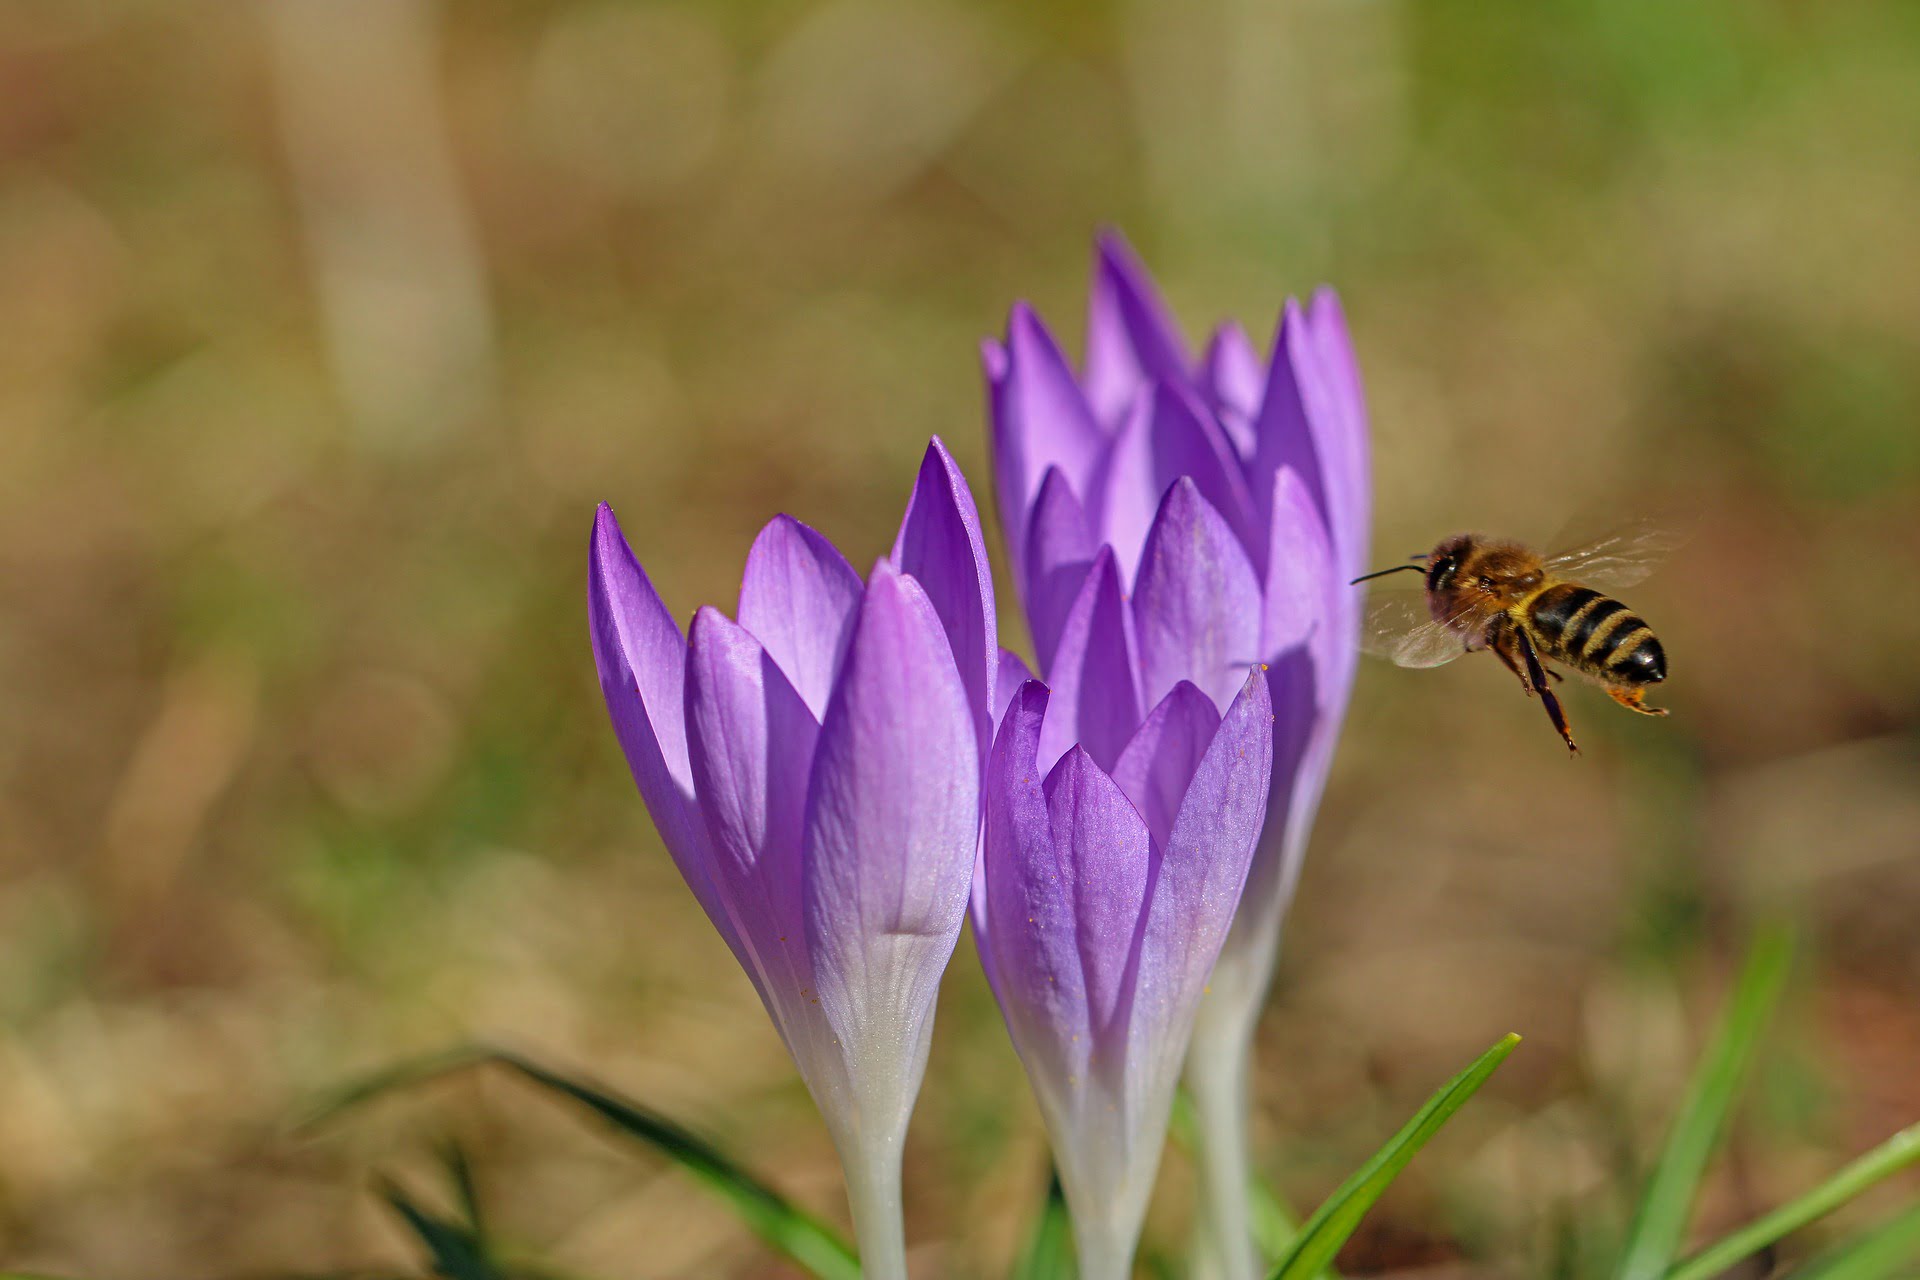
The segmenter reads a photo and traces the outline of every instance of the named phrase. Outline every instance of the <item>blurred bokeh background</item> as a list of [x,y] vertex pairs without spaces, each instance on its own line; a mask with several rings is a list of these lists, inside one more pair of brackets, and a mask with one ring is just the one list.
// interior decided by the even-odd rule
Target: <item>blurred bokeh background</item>
[[[1671,720],[1630,718],[1587,690],[1568,699],[1588,753],[1571,765],[1540,714],[1490,660],[1419,673],[1365,666],[1265,1027],[1257,1135],[1268,1171],[1296,1201],[1315,1201],[1437,1082],[1509,1028],[1529,1037],[1508,1068],[1401,1182],[1345,1256],[1355,1272],[1479,1263],[1518,1277],[1603,1245],[1670,1108],[1749,921],[1784,911],[1807,926],[1796,986],[1702,1217],[1723,1226],[1791,1193],[1920,1113],[1920,65],[1920,7],[1867,0],[1441,4],[1411,0],[564,2],[377,0],[25,0],[0,6],[0,1264],[111,1278],[392,1269],[411,1254],[368,1188],[377,1170],[426,1188],[436,1141],[464,1141],[500,1229],[571,1273],[655,1278],[788,1275],[698,1188],[497,1076],[467,1076],[296,1135],[287,1122],[318,1089],[403,1054],[485,1034],[592,1073],[718,1136],[808,1206],[845,1221],[826,1138],[752,993],[660,850],[606,725],[584,635],[585,545],[594,503],[610,499],[676,613],[730,598],[752,532],[776,509],[800,515],[863,562],[884,549],[926,436],[943,434],[987,496],[977,341],[1027,297],[1077,346],[1093,232],[1119,226],[1155,270],[1191,337],[1236,314],[1264,341],[1284,296],[1329,281],[1345,296],[1373,406],[1380,553],[1398,557],[1462,526],[1545,541],[1572,519],[1682,509],[1699,535],[1633,602],[1667,639]],[[967,941],[961,942],[908,1155],[909,1232],[927,1276],[1000,1275],[1045,1179],[1039,1126]],[[1171,1153],[1154,1215],[1155,1249],[1180,1255],[1191,1174]]]

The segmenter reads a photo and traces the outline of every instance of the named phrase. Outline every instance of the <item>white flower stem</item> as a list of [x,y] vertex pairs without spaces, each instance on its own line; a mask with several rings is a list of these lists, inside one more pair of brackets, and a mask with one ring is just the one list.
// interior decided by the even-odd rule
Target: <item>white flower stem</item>
[[1090,1214],[1073,1218],[1078,1280],[1127,1280],[1131,1277],[1138,1234],[1138,1226],[1130,1231],[1118,1227],[1106,1215]]
[[1246,1033],[1250,1020],[1232,1016],[1201,1019],[1189,1052],[1185,1079],[1194,1104],[1199,1148],[1197,1154],[1199,1233],[1195,1275],[1214,1280],[1255,1280],[1260,1272],[1255,1254],[1249,1200],[1251,1173],[1249,1142],[1249,1070],[1250,1038]]
[[898,1141],[855,1141],[839,1143],[863,1280],[907,1280],[905,1248],[902,1182],[902,1144]]

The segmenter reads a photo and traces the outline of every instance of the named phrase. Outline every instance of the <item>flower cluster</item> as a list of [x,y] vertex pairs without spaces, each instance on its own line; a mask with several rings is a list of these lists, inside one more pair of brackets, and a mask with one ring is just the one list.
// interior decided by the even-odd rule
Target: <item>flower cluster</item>
[[892,550],[863,580],[822,536],[786,516],[767,525],[746,560],[736,620],[704,607],[683,637],[604,506],[593,534],[588,612],[603,691],[638,786],[683,877],[751,979],[821,1110],[843,1159],[866,1275],[904,1276],[899,1153],[926,1062],[937,988],[969,904],[981,959],[1040,1106],[1073,1216],[1082,1277],[1127,1276],[1184,1059],[1200,1107],[1214,1260],[1230,1276],[1250,1265],[1242,1139],[1246,1050],[1353,674],[1358,599],[1344,584],[1363,565],[1368,514],[1364,406],[1343,320],[1330,293],[1286,309],[1265,368],[1242,330],[1223,326],[1198,361],[1187,352],[1146,276],[1116,238],[1098,250],[1084,373],[1077,374],[1033,312],[1016,306],[1003,341],[985,344],[996,490],[1041,680],[997,644],[994,594],[978,518],[965,480],[938,439],[929,446]]
[[1246,1064],[1297,874],[1354,678],[1362,596],[1348,581],[1366,569],[1370,490],[1366,414],[1357,366],[1339,303],[1330,291],[1286,304],[1265,365],[1239,325],[1221,324],[1197,361],[1190,354],[1147,275],[1118,237],[1107,236],[1097,249],[1083,374],[1077,376],[1044,323],[1024,304],[1013,307],[1003,341],[984,344],[996,486],[1017,589],[1029,620],[1042,675],[1055,692],[1040,744],[1044,762],[1076,742],[1109,768],[1153,705],[1186,680],[1225,711],[1250,660],[1269,665],[1276,716],[1267,818],[1241,905],[1200,1012],[1189,1077],[1202,1123],[1204,1197],[1230,1276],[1248,1275],[1253,1265],[1245,1209]]

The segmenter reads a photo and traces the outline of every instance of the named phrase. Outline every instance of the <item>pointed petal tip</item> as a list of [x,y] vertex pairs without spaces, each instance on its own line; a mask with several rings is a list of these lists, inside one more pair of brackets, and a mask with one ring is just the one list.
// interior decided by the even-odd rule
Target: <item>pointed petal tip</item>
[[1336,288],[1327,284],[1321,284],[1315,288],[1309,299],[1308,308],[1309,315],[1320,322],[1345,328],[1345,311],[1343,302]]
[[1167,488],[1160,503],[1160,515],[1156,515],[1156,524],[1162,515],[1177,510],[1184,514],[1191,503],[1212,509],[1212,505],[1206,498],[1191,475],[1181,474]]
[[1256,662],[1251,665],[1239,696],[1251,698],[1257,702],[1265,704],[1270,719],[1272,703],[1268,663]]
[[758,650],[762,648],[759,640],[717,606],[703,605],[696,609],[687,629],[688,649],[696,652],[712,648],[716,644],[747,644]]
[[797,537],[805,541],[826,541],[825,537],[796,517],[783,511],[772,516],[757,533],[749,551],[749,555],[774,538]]
[[980,351],[982,366],[989,383],[996,385],[1003,381],[1007,373],[1008,357],[1006,346],[999,340],[991,337],[980,340]]
[[1139,258],[1125,234],[1116,227],[1110,224],[1099,227],[1095,239],[1097,257],[1101,262],[1123,270],[1134,271],[1139,269]]
[[1039,678],[1028,678],[1021,683],[1008,706],[1009,715],[1043,715],[1051,697],[1051,689]]
[[1057,351],[1059,345],[1047,323],[1030,304],[1023,300],[1014,303],[1009,313],[1006,347],[1010,361],[1018,361],[1022,353],[1038,345]]
[[1081,743],[1076,742],[1071,745],[1049,769],[1043,783],[1044,793],[1050,798],[1063,786],[1072,785],[1079,779],[1097,776],[1111,784],[1111,777],[1095,760]]
[[1102,543],[1095,553],[1089,572],[1091,574],[1111,576],[1117,584],[1121,578],[1118,554],[1110,543]]
[[609,502],[601,501],[596,508],[591,539],[593,558],[597,562],[617,545],[625,546],[625,539],[617,518]]
[[[871,591],[878,587],[885,586],[891,589],[911,581],[911,577],[898,567],[890,556],[883,556],[876,559],[866,579],[868,590]],[[914,588],[918,590],[918,583],[913,583]]]

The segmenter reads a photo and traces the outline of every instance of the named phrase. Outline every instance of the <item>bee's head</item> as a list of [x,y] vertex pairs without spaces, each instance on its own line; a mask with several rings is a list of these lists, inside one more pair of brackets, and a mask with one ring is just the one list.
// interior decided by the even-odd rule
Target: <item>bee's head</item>
[[1426,558],[1426,587],[1430,592],[1443,593],[1450,590],[1455,584],[1459,569],[1476,542],[1473,535],[1458,535],[1441,542]]

